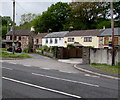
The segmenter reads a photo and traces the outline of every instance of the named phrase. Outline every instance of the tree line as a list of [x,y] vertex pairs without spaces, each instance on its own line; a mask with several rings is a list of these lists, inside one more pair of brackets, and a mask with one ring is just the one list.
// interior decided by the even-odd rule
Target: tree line
[[[110,8],[110,3],[108,2],[76,2],[68,3],[58,2],[55,4],[53,4],[49,7],[48,7],[47,11],[45,11],[40,15],[36,15],[31,13],[22,15],[21,18],[20,25],[15,27],[17,29],[30,29],[31,26],[34,26],[35,28],[36,33],[40,32],[38,33],[48,32],[49,28],[50,29],[53,31],[63,31],[70,30],[70,28],[73,28],[73,30],[77,30],[92,29],[101,29],[104,27],[109,28],[111,27]],[[119,27],[120,25],[120,0],[119,2],[115,2],[113,3],[114,11],[115,27]]]

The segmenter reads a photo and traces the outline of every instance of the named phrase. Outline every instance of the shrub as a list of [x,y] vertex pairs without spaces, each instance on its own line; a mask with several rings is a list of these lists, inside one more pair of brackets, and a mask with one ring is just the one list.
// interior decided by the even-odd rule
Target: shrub
[[43,51],[49,52],[50,50],[50,49],[47,45],[43,45],[42,48]]
[[29,53],[29,47],[27,46],[23,48],[23,52],[28,53]]
[[67,47],[70,47],[75,48],[76,46],[72,44],[68,44]]

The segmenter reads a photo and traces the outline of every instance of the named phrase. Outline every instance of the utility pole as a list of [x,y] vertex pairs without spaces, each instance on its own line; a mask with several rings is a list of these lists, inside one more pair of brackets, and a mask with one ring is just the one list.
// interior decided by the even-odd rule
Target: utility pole
[[13,40],[12,47],[12,51],[14,55],[15,49],[14,36],[14,31],[15,33],[14,28],[15,24],[14,26],[15,20],[15,0],[13,0],[13,19],[12,30],[13,34],[12,32],[12,42]]
[[111,24],[112,36],[112,66],[116,65],[115,64],[115,53],[114,40],[114,24],[113,11],[113,1],[110,2],[111,8]]

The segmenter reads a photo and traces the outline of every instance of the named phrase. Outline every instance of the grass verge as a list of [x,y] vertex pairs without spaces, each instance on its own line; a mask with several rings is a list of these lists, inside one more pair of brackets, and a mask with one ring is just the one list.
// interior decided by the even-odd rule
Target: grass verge
[[111,66],[106,64],[103,64],[91,63],[91,67],[99,69],[105,72],[108,72],[114,74],[120,75],[120,65],[119,64],[115,66]]
[[0,57],[5,57],[18,58],[30,58],[32,57],[26,54],[14,54],[5,52],[1,52],[0,50]]

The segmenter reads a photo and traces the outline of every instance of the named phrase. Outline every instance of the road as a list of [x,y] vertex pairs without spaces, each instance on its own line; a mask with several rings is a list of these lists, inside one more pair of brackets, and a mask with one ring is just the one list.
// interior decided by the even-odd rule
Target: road
[[[73,72],[73,73],[61,72],[60,70],[50,69],[44,69],[40,67],[31,66],[27,66],[20,64],[15,64],[7,62],[3,62],[2,65],[2,80],[3,85],[2,88],[3,94],[3,98],[118,98],[118,80],[110,79],[92,75],[81,72],[77,72],[75,69]],[[39,66],[43,66],[45,65],[41,63],[41,65]],[[64,63],[61,63],[61,66],[64,65]],[[46,65],[49,66],[49,65],[50,64]],[[74,71],[76,72],[75,74]]]

